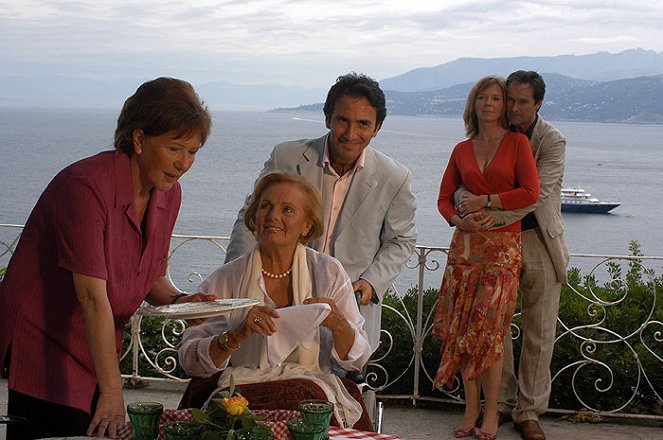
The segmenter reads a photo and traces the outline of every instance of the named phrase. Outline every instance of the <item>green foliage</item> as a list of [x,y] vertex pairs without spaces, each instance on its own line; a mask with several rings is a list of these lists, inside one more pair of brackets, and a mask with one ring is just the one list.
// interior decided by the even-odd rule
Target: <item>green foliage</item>
[[[559,374],[553,383],[550,408],[580,409],[586,406],[576,397],[570,384],[589,407],[610,411],[622,408],[634,396],[626,411],[662,414],[663,408],[657,395],[663,395],[663,369],[660,361],[651,351],[663,358],[663,348],[655,333],[661,331],[660,324],[653,323],[644,328],[644,322],[663,321],[663,279],[654,277],[653,270],[642,267],[639,259],[633,259],[623,266],[615,262],[607,262],[607,279],[602,281],[596,276],[583,275],[577,267],[570,268],[568,285],[562,285],[559,316],[571,333],[558,323],[556,346],[551,364],[552,376]],[[414,347],[411,329],[395,311],[384,309],[382,325],[394,338],[392,351],[380,364],[390,373],[390,381],[407,370],[401,379],[384,390],[385,394],[411,394],[413,390],[413,368],[410,364]],[[434,377],[439,361],[440,342],[428,333],[423,342],[423,363],[429,371],[421,370],[419,395],[441,397],[441,392],[431,389],[432,385],[427,376]],[[416,320],[417,289],[412,287],[402,296],[402,302],[391,293],[383,302],[402,314]],[[433,313],[439,290],[431,289],[424,292],[424,317]],[[516,372],[521,348],[521,337],[513,341]],[[639,244],[632,242],[629,247],[632,256],[641,256]],[[520,319],[517,314],[513,323],[520,327]],[[373,358],[378,358],[385,353],[378,351]],[[582,365],[569,367],[573,362],[582,362]],[[454,397],[462,398],[462,389]],[[520,300],[515,311],[520,311]],[[379,374],[379,369],[368,370]]]
[[[617,410],[635,396],[625,411],[663,414],[663,408],[657,395],[663,395],[663,369],[659,358],[663,358],[663,349],[660,339],[660,323],[663,319],[663,278],[654,276],[653,270],[644,268],[636,258],[623,265],[612,261],[606,263],[607,275],[604,280],[595,275],[583,275],[577,267],[570,268],[568,285],[562,286],[559,316],[569,331],[558,323],[556,344],[551,365],[552,376],[557,375],[552,387],[550,408],[580,409],[587,405],[600,410]],[[380,392],[392,395],[413,393],[413,374],[414,331],[418,298],[417,287],[411,287],[400,299],[392,292],[385,296],[382,327],[393,336],[393,346],[386,357],[378,362],[389,373],[389,386]],[[424,337],[422,348],[423,367],[420,373],[419,396],[447,397],[437,390],[432,390],[432,381],[439,363],[440,342],[430,334],[439,290],[430,288],[423,293]],[[166,346],[161,337],[162,318],[142,318],[141,337],[146,350],[152,358]],[[379,368],[369,367],[368,378],[372,385],[382,385],[383,374]],[[159,376],[141,356],[139,371],[141,376]],[[389,347],[388,339],[383,336],[381,345],[372,359],[380,359]],[[169,321],[165,334],[172,334],[173,330],[184,330],[177,321]],[[131,373],[131,359],[128,355],[122,363],[122,373]],[[514,357],[518,363],[521,344],[521,337],[514,341]],[[632,256],[641,256],[639,244],[632,242],[629,247]],[[123,351],[128,345],[130,333],[128,327],[125,332]],[[173,374],[179,377],[186,377],[179,367]],[[462,398],[462,386],[452,397]],[[174,335],[171,342],[176,345],[180,336]],[[513,324],[520,326],[520,320],[517,314]],[[583,404],[574,393],[574,387],[580,399],[586,399]],[[371,373],[376,373],[378,380],[371,379]],[[516,313],[521,309],[518,303]]]
[[[412,287],[399,299],[391,290],[383,299],[383,304],[395,309],[383,308],[382,319],[382,328],[390,333],[393,338],[393,346],[385,359],[379,363],[388,371],[390,380],[396,379],[401,373],[406,372],[399,380],[389,386],[384,392],[391,394],[411,394],[414,386],[413,377],[413,370],[414,330],[418,300],[418,291],[417,287]],[[439,363],[440,341],[428,333],[422,344],[422,355],[424,365],[432,365],[436,367]],[[438,297],[438,289],[430,288],[424,292],[423,305],[424,316],[434,310]],[[380,347],[373,357],[379,359],[389,348],[383,335]],[[419,391],[424,395],[432,395],[431,383],[425,380],[425,372],[422,372],[422,383],[429,385]],[[369,376],[371,371],[381,378],[379,369],[369,367]],[[401,315],[405,317],[410,322],[405,322]],[[432,371],[433,377],[436,371]]]
[[[262,418],[254,415],[247,407],[248,403],[241,395],[239,389],[234,386],[234,381],[231,376],[229,390],[220,392],[211,401],[206,411],[196,409],[192,410],[193,419],[204,426],[202,440],[232,440],[238,438],[238,433],[249,431],[251,438],[263,438],[270,433],[270,427],[261,422]],[[239,408],[240,414],[234,414]]]
[[[181,338],[180,334],[184,330],[185,326],[184,321],[168,320],[162,317],[143,317],[141,323],[141,329],[140,336],[143,346],[149,358],[154,362],[160,352],[158,359],[158,365],[168,371],[174,363],[168,361],[169,356],[177,363],[177,367],[171,374],[180,378],[186,378],[186,374],[177,361],[177,353],[173,346],[177,347]],[[138,367],[139,375],[143,377],[162,377],[147,361],[142,353],[140,353]],[[131,374],[132,370],[132,357],[130,352],[122,361],[120,366],[122,374]],[[127,349],[131,341],[131,321],[125,327],[123,336],[122,353]],[[162,329],[165,322],[165,327],[163,333],[166,337],[167,343],[162,339]]]
[[[626,411],[663,414],[663,407],[655,392],[663,395],[663,372],[660,361],[653,353],[663,358],[663,352],[660,341],[656,341],[656,331],[661,332],[660,325],[653,323],[645,326],[646,321],[663,321],[663,301],[654,294],[660,295],[663,290],[663,279],[655,277],[652,270],[644,268],[638,258],[629,261],[626,268],[614,262],[607,262],[609,279],[601,283],[596,276],[582,276],[577,268],[570,269],[568,286],[563,284],[559,315],[570,330],[566,330],[558,322],[557,341],[551,367],[553,374],[560,373],[553,384],[550,402],[551,407],[570,409],[580,409],[584,406],[573,393],[572,383],[580,397],[587,405],[600,410],[614,410],[628,403]],[[629,247],[632,256],[641,256],[640,246],[632,241]],[[574,361],[582,362],[577,366],[564,370],[565,366]]]

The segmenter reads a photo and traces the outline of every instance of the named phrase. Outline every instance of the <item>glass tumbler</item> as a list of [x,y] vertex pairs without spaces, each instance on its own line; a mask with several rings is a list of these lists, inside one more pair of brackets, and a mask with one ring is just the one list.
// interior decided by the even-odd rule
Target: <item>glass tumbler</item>
[[269,427],[265,426],[261,426],[259,427],[255,427],[243,428],[235,431],[235,438],[238,440],[274,440],[274,435],[272,431]]
[[202,434],[203,426],[195,421],[188,420],[184,421],[175,421],[169,422],[164,425],[164,432],[166,440],[198,440]]
[[299,409],[302,421],[307,425],[317,425],[323,427],[323,434],[321,438],[323,440],[327,440],[331,418],[334,410],[334,404],[325,400],[305,400],[300,402]]
[[325,429],[323,425],[311,424],[307,424],[301,419],[291,419],[287,421],[287,427],[291,440],[321,440],[325,433]]
[[156,402],[135,402],[127,405],[127,411],[131,424],[132,440],[153,440],[157,438],[158,434],[159,423],[160,417],[163,411],[163,405]]

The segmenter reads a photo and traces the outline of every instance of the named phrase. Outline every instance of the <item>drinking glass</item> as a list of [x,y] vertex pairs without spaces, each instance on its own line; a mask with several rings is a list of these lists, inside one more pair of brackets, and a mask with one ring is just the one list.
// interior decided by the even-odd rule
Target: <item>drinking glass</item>
[[243,428],[235,431],[235,438],[238,440],[274,440],[274,435],[272,431],[269,427],[265,426],[257,427]]
[[186,420],[188,421],[175,421],[169,422],[164,425],[164,432],[166,440],[198,440],[201,434],[203,429],[202,425],[194,421]]
[[127,405],[127,411],[131,424],[132,440],[153,440],[157,438],[158,434],[159,423],[160,417],[163,411],[163,405],[156,402],[135,402]]
[[325,430],[324,425],[318,424],[307,424],[301,419],[291,419],[287,421],[287,426],[291,440],[321,440],[326,431]]
[[322,440],[327,440],[328,438],[329,427],[334,408],[334,404],[325,400],[305,400],[300,402],[299,409],[302,421],[307,425],[315,425],[322,426],[323,430]]

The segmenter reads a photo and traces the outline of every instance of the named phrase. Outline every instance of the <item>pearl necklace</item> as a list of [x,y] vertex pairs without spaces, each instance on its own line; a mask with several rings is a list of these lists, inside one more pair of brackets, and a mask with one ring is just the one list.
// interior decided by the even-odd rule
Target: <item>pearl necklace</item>
[[265,270],[263,267],[261,270],[262,274],[270,278],[276,279],[280,279],[285,277],[289,275],[290,274],[292,270],[292,265],[288,270],[280,274],[274,274]]

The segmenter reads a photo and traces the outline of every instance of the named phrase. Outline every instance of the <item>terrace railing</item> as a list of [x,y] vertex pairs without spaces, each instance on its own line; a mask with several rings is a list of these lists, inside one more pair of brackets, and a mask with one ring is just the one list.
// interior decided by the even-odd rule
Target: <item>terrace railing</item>
[[[563,290],[563,300],[575,304],[575,309],[560,310],[553,364],[553,391],[574,398],[568,408],[558,407],[550,410],[563,413],[582,408],[604,415],[663,420],[663,318],[659,295],[662,279],[655,274],[663,264],[663,256],[633,255],[571,254],[571,280]],[[383,313],[396,328],[385,328],[383,320],[381,345],[369,363],[367,381],[380,399],[410,399],[414,405],[421,400],[463,403],[462,383],[459,378],[452,386],[441,391],[431,391],[432,382],[437,366],[434,337],[430,334],[435,316],[435,290],[439,287],[448,247],[418,246],[407,267],[393,285],[389,300],[382,303]],[[124,376],[130,385],[149,380],[187,381],[178,366],[177,349],[186,322],[142,317],[140,309],[131,319],[122,354]],[[223,262],[228,236],[200,236],[176,234],[172,236],[168,276],[181,290],[194,291],[198,283]],[[21,232],[21,226],[0,224],[0,268],[6,267]],[[521,333],[519,313],[515,313],[512,325],[513,346],[518,347]],[[650,411],[633,411],[645,401]],[[613,396],[606,405],[604,397],[609,395]]]

